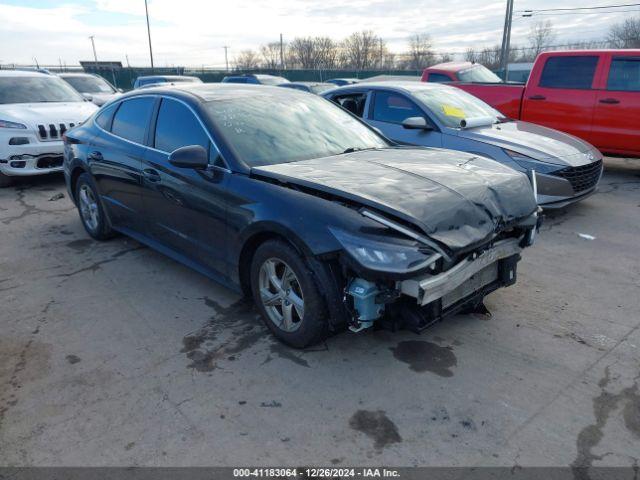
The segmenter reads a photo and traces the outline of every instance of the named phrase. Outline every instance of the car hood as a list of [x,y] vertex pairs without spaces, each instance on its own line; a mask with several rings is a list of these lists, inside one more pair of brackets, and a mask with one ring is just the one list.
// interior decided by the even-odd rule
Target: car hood
[[391,148],[387,149],[363,151],[323,158],[252,168],[251,174],[305,187],[362,205],[370,207],[416,226],[433,239],[448,247],[454,252],[488,240],[493,234],[508,225],[531,215],[537,208],[531,185],[525,175],[488,159],[450,150],[415,148]]
[[33,103],[0,105],[0,118],[4,120],[12,121],[24,124],[31,129],[37,129],[37,125],[44,125],[64,123],[65,124],[73,123],[77,125],[84,121],[97,110],[97,106],[90,102],[66,102],[60,103],[56,102],[54,103]]
[[508,149],[537,160],[562,165],[578,166],[589,163],[594,160],[587,158],[586,153],[593,152],[594,148],[587,143],[571,135],[552,129],[526,122],[516,121],[459,130],[457,134],[460,137],[485,143]]

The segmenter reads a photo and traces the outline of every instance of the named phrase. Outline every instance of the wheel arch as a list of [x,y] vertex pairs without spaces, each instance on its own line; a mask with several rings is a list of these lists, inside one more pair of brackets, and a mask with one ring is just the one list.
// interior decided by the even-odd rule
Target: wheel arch
[[244,295],[251,296],[250,275],[251,263],[255,252],[260,245],[269,240],[279,240],[293,247],[301,256],[306,257],[312,254],[310,250],[302,240],[293,232],[287,228],[277,224],[273,224],[269,222],[255,227],[244,235],[244,240],[238,256],[238,280]]

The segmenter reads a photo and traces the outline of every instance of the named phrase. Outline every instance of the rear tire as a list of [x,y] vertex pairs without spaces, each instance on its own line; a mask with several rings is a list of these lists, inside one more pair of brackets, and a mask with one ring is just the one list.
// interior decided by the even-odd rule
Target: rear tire
[[94,239],[103,241],[113,237],[115,233],[111,228],[102,205],[94,183],[92,178],[88,173],[83,173],[79,177],[76,183],[75,197],[78,210],[82,224],[89,235]]
[[279,240],[269,240],[259,246],[254,255],[251,266],[251,288],[254,300],[267,326],[278,339],[294,348],[303,348],[324,340],[329,334],[327,309],[324,298],[319,293],[312,270],[299,253],[286,243]]
[[11,176],[3,175],[5,174],[0,173],[0,188],[5,188],[11,186],[13,182],[13,180]]

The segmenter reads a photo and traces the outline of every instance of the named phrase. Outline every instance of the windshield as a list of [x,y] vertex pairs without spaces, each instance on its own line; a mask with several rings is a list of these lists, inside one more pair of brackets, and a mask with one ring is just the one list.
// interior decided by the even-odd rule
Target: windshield
[[442,86],[442,88],[424,89],[416,90],[412,92],[413,96],[427,106],[430,111],[434,114],[441,123],[448,127],[456,128],[460,126],[460,120],[465,119],[484,117],[493,117],[498,121],[503,115],[479,99],[461,90],[455,88]]
[[488,83],[503,83],[501,79],[498,76],[482,65],[476,65],[468,69],[459,71],[458,74],[459,80],[465,82]]
[[81,102],[85,99],[79,94],[69,85],[59,78],[51,76],[36,77],[34,76],[12,76],[10,77],[0,77],[0,104],[30,103],[53,102]]
[[62,78],[78,91],[82,93],[94,94],[95,93],[102,93],[111,94],[116,91],[102,78],[90,76],[62,76]]
[[335,155],[351,149],[385,148],[389,146],[385,140],[372,130],[334,104],[320,97],[293,92],[289,95],[276,95],[265,92],[252,92],[252,96],[234,96],[206,103],[208,113],[226,142],[238,158],[250,166],[270,165]]

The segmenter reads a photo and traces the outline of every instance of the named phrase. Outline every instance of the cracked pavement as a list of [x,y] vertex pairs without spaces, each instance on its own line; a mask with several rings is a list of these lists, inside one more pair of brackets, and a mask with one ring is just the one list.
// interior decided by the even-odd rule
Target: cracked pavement
[[295,351],[275,341],[258,321],[255,309],[238,295],[130,239],[120,237],[105,243],[94,242],[84,232],[59,176],[21,180],[15,187],[0,190],[0,466],[172,466],[305,465],[472,466],[620,466],[637,465],[640,449],[640,193],[640,160],[607,159],[600,193],[568,209],[549,214],[534,247],[524,252],[517,285],[491,294],[485,303],[493,315],[454,316],[418,335],[408,332],[343,333],[306,351]]

